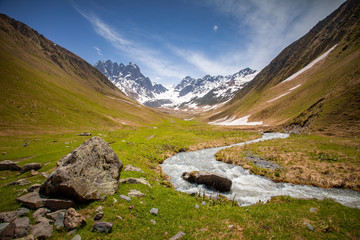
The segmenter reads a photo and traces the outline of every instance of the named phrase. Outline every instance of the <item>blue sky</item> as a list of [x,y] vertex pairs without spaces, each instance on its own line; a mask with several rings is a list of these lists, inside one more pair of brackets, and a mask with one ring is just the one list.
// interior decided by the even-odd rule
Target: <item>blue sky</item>
[[306,33],[318,22],[324,18],[342,4],[345,0],[181,0],[37,0],[0,0],[0,12],[25,23],[53,41],[78,55],[93,65],[99,60],[110,60],[126,64],[131,61],[137,64],[145,76],[149,76],[152,81],[166,85],[178,83],[184,76],[201,77],[207,74],[214,75],[225,75],[232,74],[246,67],[260,70],[270,62],[285,47]]

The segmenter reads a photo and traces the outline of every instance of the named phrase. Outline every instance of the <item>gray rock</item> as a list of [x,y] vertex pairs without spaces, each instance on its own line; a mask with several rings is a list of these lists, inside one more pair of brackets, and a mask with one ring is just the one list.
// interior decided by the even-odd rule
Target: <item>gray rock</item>
[[198,209],[199,209],[200,206],[197,204],[195,204],[195,208]]
[[132,165],[127,165],[124,167],[124,171],[132,171],[144,173],[145,172],[141,169]]
[[181,238],[186,235],[184,232],[181,231],[179,232],[175,235],[168,240],[177,240]]
[[57,163],[58,167],[45,181],[41,186],[40,193],[50,196],[59,196],[69,198],[79,202],[83,202],[100,199],[100,195],[106,195],[113,194],[117,191],[119,182],[120,175],[123,165],[109,144],[105,142],[105,140],[99,137],[92,137],[91,139],[85,142],[69,154],[65,156]]
[[151,214],[157,215],[158,213],[158,209],[156,208],[152,208],[150,211]]
[[82,226],[86,224],[86,220],[85,219],[81,214],[77,213],[75,209],[74,208],[70,208],[66,211],[64,219],[64,225],[66,229],[71,230],[78,227]]
[[46,208],[40,208],[38,209],[34,212],[32,216],[33,218],[37,218],[39,216],[43,217],[44,216],[48,213],[52,212],[48,209]]
[[35,190],[40,188],[41,184],[33,184],[35,185],[31,185],[28,189],[27,191],[30,192],[34,192]]
[[5,160],[0,162],[0,171],[3,170],[19,171],[22,168],[19,166],[14,162],[9,160]]
[[0,236],[3,231],[10,223],[6,222],[7,223],[0,223]]
[[21,173],[24,173],[32,170],[36,170],[34,171],[38,170],[42,168],[42,164],[38,163],[31,163],[24,165],[20,170]]
[[142,197],[147,195],[137,190],[133,189],[132,188],[128,194],[129,197]]
[[92,134],[93,133],[83,132],[85,133],[77,134],[79,136],[91,136]]
[[30,184],[30,182],[26,179],[19,179],[19,180],[12,182],[6,185],[17,185],[22,186]]
[[4,227],[1,232],[0,237],[1,240],[6,239],[12,239],[14,238],[15,224],[11,222],[12,223],[8,223],[6,226],[2,226]]
[[200,204],[203,206],[207,205],[206,204],[206,202],[204,201]]
[[1,212],[0,215],[0,222],[11,222],[15,220],[19,215],[18,211],[10,211],[6,212]]
[[21,217],[29,213],[31,211],[29,209],[21,207],[22,208],[17,209],[17,210],[19,217]]
[[310,231],[314,231],[316,229],[309,223],[304,223],[306,226]]
[[31,225],[29,218],[25,217],[21,218],[19,218],[13,221],[14,225],[15,223],[14,238],[19,238],[27,236],[28,234],[29,229]]
[[54,221],[45,217],[39,216],[37,216],[35,220],[36,223],[44,223],[49,224],[54,222]]
[[136,184],[143,184],[149,186],[151,189],[152,187],[149,182],[148,182],[143,178],[134,178],[130,177],[130,178],[123,179],[119,182],[121,183]]
[[310,212],[316,212],[316,209],[314,208],[310,208]]
[[32,192],[17,198],[16,200],[22,204],[25,207],[32,209],[37,209],[43,207],[49,208],[50,210],[55,211],[61,209],[66,209],[71,207],[75,204],[71,200],[57,199],[53,199],[41,197],[38,192]]
[[204,171],[195,171],[191,172],[185,172],[182,174],[182,178],[187,181],[193,183],[199,184],[203,184],[210,188],[213,188],[221,192],[226,192],[230,191],[232,185],[232,181],[229,179],[218,174]]
[[31,227],[30,231],[31,233],[35,238],[36,239],[47,239],[51,238],[53,231],[53,225],[52,227],[49,223],[41,222]]
[[44,199],[44,207],[48,208],[52,211],[54,211],[71,208],[72,207],[75,205],[73,201],[65,199],[59,199],[48,198]]
[[81,240],[81,236],[78,234],[74,236],[71,240]]
[[2,152],[2,155],[7,155],[7,153],[6,152]]
[[113,225],[113,223],[107,222],[96,222],[93,226],[92,232],[93,231],[95,231],[103,233],[104,232],[111,232]]
[[47,213],[46,216],[48,218],[54,221],[56,221],[57,217],[58,219],[58,214],[61,213],[63,213],[65,216],[66,209],[60,209],[62,210],[58,210],[54,212]]
[[64,228],[65,211],[59,211],[57,214],[57,219],[56,217],[54,225],[56,229],[59,229]]
[[102,219],[104,215],[104,213],[103,212],[99,212],[95,215],[94,220],[95,221],[97,221]]
[[121,199],[128,201],[131,201],[131,198],[127,196],[123,195],[119,195]]
[[149,221],[154,225],[156,225],[156,221],[152,219]]

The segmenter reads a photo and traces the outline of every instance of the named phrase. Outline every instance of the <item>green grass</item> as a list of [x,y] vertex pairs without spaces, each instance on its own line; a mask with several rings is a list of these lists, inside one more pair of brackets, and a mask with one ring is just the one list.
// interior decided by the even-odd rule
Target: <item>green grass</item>
[[[158,163],[164,161],[164,153],[171,154],[188,149],[192,146],[206,143],[210,145],[224,143],[228,144],[258,137],[258,133],[222,130],[196,122],[177,121],[166,121],[162,124],[146,127],[115,131],[103,131],[93,132],[93,135],[100,135],[108,142],[125,165],[131,164],[143,169],[145,173],[129,172],[121,172],[121,178],[134,177],[145,177],[153,187],[138,185],[122,184],[115,195],[107,197],[105,201],[97,201],[87,204],[79,205],[75,208],[86,217],[87,224],[77,232],[84,239],[168,239],[179,231],[184,231],[187,235],[182,239],[267,239],[271,238],[282,239],[337,239],[360,237],[360,210],[348,208],[332,201],[298,200],[285,197],[277,197],[267,204],[260,203],[256,205],[245,207],[239,207],[231,201],[221,198],[215,200],[200,196],[193,196],[174,190],[161,176]],[[0,137],[0,152],[6,152],[6,155],[0,155],[0,160],[8,159],[13,160],[29,157],[33,158],[18,161],[20,166],[32,162],[49,163],[38,171],[43,172],[52,172],[58,160],[90,137],[77,136],[73,133],[24,136]],[[46,179],[42,176],[31,176],[29,172],[18,176],[14,172],[2,171],[0,182],[0,211],[16,210],[19,206],[14,199],[29,186],[6,186],[7,183],[26,177],[32,183],[40,183]],[[105,207],[103,221],[114,222],[113,232],[107,234],[96,233],[91,231],[93,223],[94,211],[100,205]],[[130,189],[136,189],[146,194],[146,197],[134,198],[129,202],[120,199],[119,194],[127,195]],[[66,236],[66,230],[54,231],[53,239],[68,239],[73,236]],[[315,231],[309,231],[304,224],[306,221],[315,227]],[[149,210],[154,207],[159,209],[159,215],[152,215]],[[309,212],[310,208],[318,209],[315,213]],[[150,219],[156,220],[156,225],[151,224]],[[323,144],[324,151],[330,146]],[[206,202],[206,206],[201,206],[202,201]],[[195,209],[195,204],[200,205],[199,209]],[[23,146],[28,141],[28,147]],[[133,205],[133,209],[128,208]],[[233,228],[228,227],[233,224]]]

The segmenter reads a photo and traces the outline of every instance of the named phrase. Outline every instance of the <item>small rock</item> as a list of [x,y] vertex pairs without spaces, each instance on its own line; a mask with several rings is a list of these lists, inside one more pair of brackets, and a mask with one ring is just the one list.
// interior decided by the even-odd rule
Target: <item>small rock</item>
[[66,211],[64,219],[64,225],[66,229],[71,230],[78,227],[86,224],[86,220],[85,219],[81,214],[77,213],[75,209],[74,208],[70,208]]
[[22,208],[17,209],[18,215],[21,217],[29,213],[31,211],[29,209],[21,207]]
[[158,209],[156,208],[152,208],[150,211],[151,214],[157,215],[158,213]]
[[127,165],[125,166],[123,171],[132,171],[144,173],[145,172],[141,169],[132,165]]
[[195,206],[196,209],[199,209],[199,205],[197,203]]
[[92,232],[93,231],[95,231],[103,233],[104,232],[111,232],[113,225],[113,223],[107,222],[96,222],[93,226]]
[[77,134],[79,136],[91,136],[92,134],[93,133],[83,132],[85,133]]
[[34,192],[35,189],[39,189],[41,185],[42,184],[33,184],[35,185],[31,185],[27,190],[29,192]]
[[169,239],[170,240],[177,240],[181,238],[186,235],[184,232],[181,231],[179,232],[174,236]]
[[234,225],[228,225],[228,229],[234,229]]
[[98,206],[95,210],[95,212],[102,212],[104,209],[104,207],[102,206]]
[[7,155],[7,153],[6,152],[2,152],[2,155]]
[[121,220],[124,219],[120,216],[118,215],[115,217]]
[[119,195],[121,199],[128,201],[131,201],[131,198],[127,196],[123,195]]
[[70,200],[62,199],[53,199],[51,198],[47,199],[47,198],[43,200],[44,206],[45,207],[51,210],[51,211],[55,211],[59,210],[66,209],[70,208],[74,206],[74,202]]
[[51,212],[46,214],[46,217],[54,221],[56,221],[57,217],[58,217],[58,213],[63,212],[65,215],[66,210],[64,209],[60,210],[54,212]]
[[131,210],[135,208],[135,206],[134,205],[130,205],[129,208],[130,210],[131,208]]
[[249,212],[249,209],[245,209],[246,212]]
[[117,199],[115,198],[113,198],[113,202],[114,204],[117,203]]
[[104,213],[103,212],[99,212],[95,215],[94,220],[95,221],[97,221],[102,219],[104,215]]
[[101,201],[105,201],[107,197],[108,196],[104,195],[100,197],[100,199]]
[[156,225],[156,221],[152,219],[149,221],[154,225]]
[[41,175],[46,178],[50,175],[49,174],[45,172],[41,172]]
[[19,215],[18,211],[10,211],[6,212],[1,212],[0,215],[0,222],[11,222],[15,220]]
[[71,240],[81,240],[81,236],[78,234],[74,236]]
[[306,226],[310,231],[314,231],[316,229],[309,223],[304,223]]
[[15,162],[9,160],[5,160],[0,162],[0,170],[5,170],[18,171],[22,168],[15,163]]
[[73,229],[73,230],[67,232],[68,237],[69,236],[73,235],[77,233],[77,229]]
[[26,143],[22,146],[27,147],[28,145],[28,143]]
[[3,228],[0,235],[0,239],[12,239],[14,238],[15,224],[13,223],[7,223],[6,225],[2,225]]
[[30,173],[32,176],[35,176],[39,174],[40,173],[34,170],[31,170]]
[[22,186],[30,184],[30,182],[26,179],[19,179],[19,180],[12,182],[6,185],[17,185]]
[[210,188],[213,188],[221,192],[226,192],[230,191],[232,185],[232,181],[229,179],[216,173],[209,172],[203,171],[194,171],[192,172],[185,172],[182,174],[182,178],[190,183],[203,184]]
[[147,195],[145,194],[140,192],[140,191],[133,189],[132,188],[128,194],[129,197],[142,197]]
[[3,230],[11,223],[0,223],[0,236],[2,236],[2,234]]
[[135,178],[129,177],[131,178],[121,179],[121,181],[119,183],[137,184],[143,184],[149,186],[151,189],[152,187],[149,182],[148,182],[143,178]]
[[206,204],[206,202],[204,201],[200,204],[203,206],[207,205]]
[[21,218],[19,218],[13,221],[14,225],[15,223],[14,238],[19,238],[24,237],[28,235],[28,231],[31,225],[29,218],[25,217]]
[[31,227],[31,234],[34,235],[35,239],[47,239],[51,238],[53,231],[53,226],[50,225],[50,224],[43,222],[41,222]]
[[42,168],[42,164],[38,163],[31,163],[24,165],[20,170],[21,173],[24,173],[32,170],[36,170],[34,171],[38,170]]
[[57,215],[57,219],[56,217],[54,225],[56,229],[59,229],[64,228],[65,211],[59,211]]
[[38,209],[34,212],[32,216],[33,218],[37,218],[39,216],[43,217],[45,214],[46,216],[46,214],[51,212],[49,209],[45,208],[40,208]]
[[316,209],[314,208],[310,208],[310,212],[316,212]]
[[54,221],[49,219],[45,217],[39,216],[37,216],[35,220],[36,223],[44,223],[49,224],[54,222]]

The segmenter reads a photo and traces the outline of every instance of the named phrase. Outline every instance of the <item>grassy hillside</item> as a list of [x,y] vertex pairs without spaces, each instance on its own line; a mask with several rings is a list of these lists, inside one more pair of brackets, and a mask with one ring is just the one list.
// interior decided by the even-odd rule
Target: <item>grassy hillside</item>
[[[275,126],[284,126],[289,129],[296,130],[302,132],[305,128],[309,133],[313,131],[343,136],[348,135],[358,136],[360,132],[360,111],[359,107],[360,97],[359,91],[360,77],[360,2],[351,0],[345,3],[337,10],[320,22],[304,36],[286,48],[267,66],[262,70],[248,86],[241,90],[229,103],[219,110],[211,112],[202,118],[209,121],[229,116],[241,117],[251,115],[250,121],[264,121],[264,124]],[[282,81],[301,69],[335,45],[337,46],[325,59],[317,63],[309,70],[290,81],[282,83]],[[279,97],[287,92],[287,96]],[[272,100],[277,97],[281,98]]]
[[125,125],[141,125],[164,120],[165,115],[138,104],[126,96],[95,68],[79,57],[51,41],[24,24],[4,15],[0,15],[0,86],[1,90],[0,105],[0,135],[68,131],[89,131],[95,129],[106,129],[119,128]]

